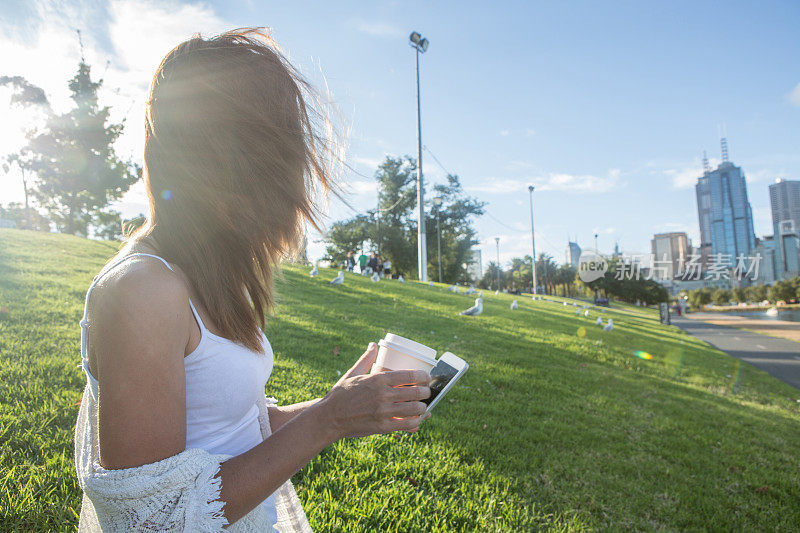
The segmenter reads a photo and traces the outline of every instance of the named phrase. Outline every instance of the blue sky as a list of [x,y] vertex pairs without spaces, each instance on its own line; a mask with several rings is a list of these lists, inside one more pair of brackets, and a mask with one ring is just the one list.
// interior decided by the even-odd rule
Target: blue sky
[[[409,31],[418,30],[432,43],[421,59],[423,142],[449,171],[459,174],[467,191],[488,203],[488,214],[476,221],[485,260],[495,257],[494,238],[500,236],[502,261],[531,252],[527,184],[535,184],[536,251],[546,251],[562,262],[568,235],[587,248],[598,231],[600,251],[610,251],[616,242],[627,252],[647,252],[653,232],[685,231],[696,241],[698,234],[693,184],[701,170],[702,150],[719,161],[719,127],[726,125],[732,162],[742,166],[747,176],[757,236],[772,233],[767,186],[777,178],[800,179],[800,2],[257,2],[157,2],[127,0],[104,3],[6,2],[0,10],[0,46],[11,52],[0,57],[0,74],[21,74],[44,87],[66,106],[65,80],[73,74],[79,51],[70,27],[84,29],[87,58],[101,74],[107,60],[105,96],[119,117],[128,116],[129,129],[118,150],[140,160],[142,107],[147,83],[162,54],[194,31],[210,33],[237,26],[267,26],[290,57],[318,86],[326,86],[349,128],[348,159],[360,174],[371,175],[383,156],[416,153],[414,53],[407,43]],[[375,204],[374,185],[363,176],[346,174],[352,205],[365,210]],[[0,177],[0,202],[18,198],[20,189],[13,176]],[[427,181],[442,181],[445,172],[426,151],[422,157]],[[130,193],[121,207],[128,214],[143,209],[141,189]],[[18,137],[8,129],[0,134],[0,152],[8,151]],[[349,216],[349,210],[335,200],[330,207],[330,221]]]

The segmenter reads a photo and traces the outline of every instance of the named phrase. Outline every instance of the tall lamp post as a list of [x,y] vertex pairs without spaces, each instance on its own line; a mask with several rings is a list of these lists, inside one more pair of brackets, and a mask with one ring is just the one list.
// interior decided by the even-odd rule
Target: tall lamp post
[[440,197],[433,198],[433,203],[436,209],[437,231],[437,240],[438,262],[438,280],[440,284],[442,281],[442,274],[441,251],[441,242],[440,219],[440,211],[443,199]]
[[418,229],[418,269],[420,281],[427,281],[427,254],[425,221],[423,201],[424,191],[423,183],[422,160],[421,121],[420,87],[419,78],[419,55],[427,50],[429,45],[428,39],[422,37],[420,33],[413,31],[410,36],[410,45],[415,49],[416,63],[417,112],[417,126],[418,148],[417,171]]
[[535,249],[534,226],[533,199],[534,186],[530,184],[528,188],[529,192],[530,203],[531,219],[531,228],[532,250],[532,272],[533,294],[538,294],[537,279],[535,263]]
[[500,288],[500,254],[499,243],[500,239],[499,237],[495,237],[496,244],[497,248],[497,284],[498,282],[497,290],[501,289]]

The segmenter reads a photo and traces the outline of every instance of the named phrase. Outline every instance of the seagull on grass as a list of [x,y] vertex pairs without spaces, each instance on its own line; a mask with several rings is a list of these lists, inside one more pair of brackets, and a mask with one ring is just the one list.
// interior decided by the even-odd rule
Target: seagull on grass
[[510,308],[511,310],[515,310],[518,309],[519,306],[517,300],[513,300],[511,304],[510,303]]
[[342,285],[344,281],[344,276],[343,271],[339,271],[337,277],[330,281],[329,283],[332,285]]
[[614,319],[609,318],[608,321],[607,325],[603,327],[603,330],[606,331],[612,331],[614,327],[613,320]]
[[475,299],[475,305],[472,307],[459,313],[461,315],[476,316],[481,314],[483,310],[482,299],[481,297]]
[[584,316],[588,318],[590,315],[590,313],[588,309],[587,309],[584,314]]
[[397,278],[400,283],[404,283],[405,281],[403,276],[401,275],[399,275],[398,278]]
[[598,317],[595,323],[599,326],[602,326],[602,318]]
[[372,282],[377,282],[381,279],[376,271],[372,276],[371,279]]
[[319,274],[318,269],[316,264],[315,264],[312,269],[310,273],[310,277],[315,277]]

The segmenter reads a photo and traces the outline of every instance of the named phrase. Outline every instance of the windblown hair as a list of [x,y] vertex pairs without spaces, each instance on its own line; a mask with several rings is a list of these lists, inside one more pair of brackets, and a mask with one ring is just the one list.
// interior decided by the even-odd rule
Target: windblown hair
[[318,229],[316,194],[327,193],[332,184],[330,125],[313,90],[284,57],[273,40],[261,29],[237,29],[206,40],[198,35],[178,45],[163,59],[152,81],[146,114],[144,168],[151,217],[129,238],[151,241],[167,261],[177,264],[189,278],[202,303],[223,336],[258,352],[262,349],[260,330],[275,303],[272,286],[273,274],[282,256],[295,251],[305,220]]

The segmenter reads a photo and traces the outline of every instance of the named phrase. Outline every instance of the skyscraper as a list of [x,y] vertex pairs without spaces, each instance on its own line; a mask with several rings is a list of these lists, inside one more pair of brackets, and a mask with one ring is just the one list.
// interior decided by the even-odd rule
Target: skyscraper
[[769,191],[771,207],[774,235],[778,235],[780,222],[792,220],[795,228],[800,228],[800,181],[796,180],[780,180],[769,186]]
[[582,251],[580,247],[576,242],[568,241],[568,245],[566,249],[566,264],[573,267],[577,268],[579,263],[579,259]]
[[690,242],[685,232],[672,232],[668,233],[655,234],[651,242],[651,252],[657,265],[650,265],[654,270],[654,278],[660,280],[671,280],[682,273],[681,270],[684,268],[685,262],[689,260],[690,250]]
[[704,157],[704,175],[697,180],[696,191],[700,231],[700,249],[704,263],[713,260],[712,255],[721,254],[728,256],[730,266],[735,265],[736,259],[739,255],[749,256],[755,247],[755,238],[751,207],[748,199],[745,175],[740,167],[733,165],[728,159],[727,141],[723,136],[721,140],[722,150],[722,163],[712,171]]

